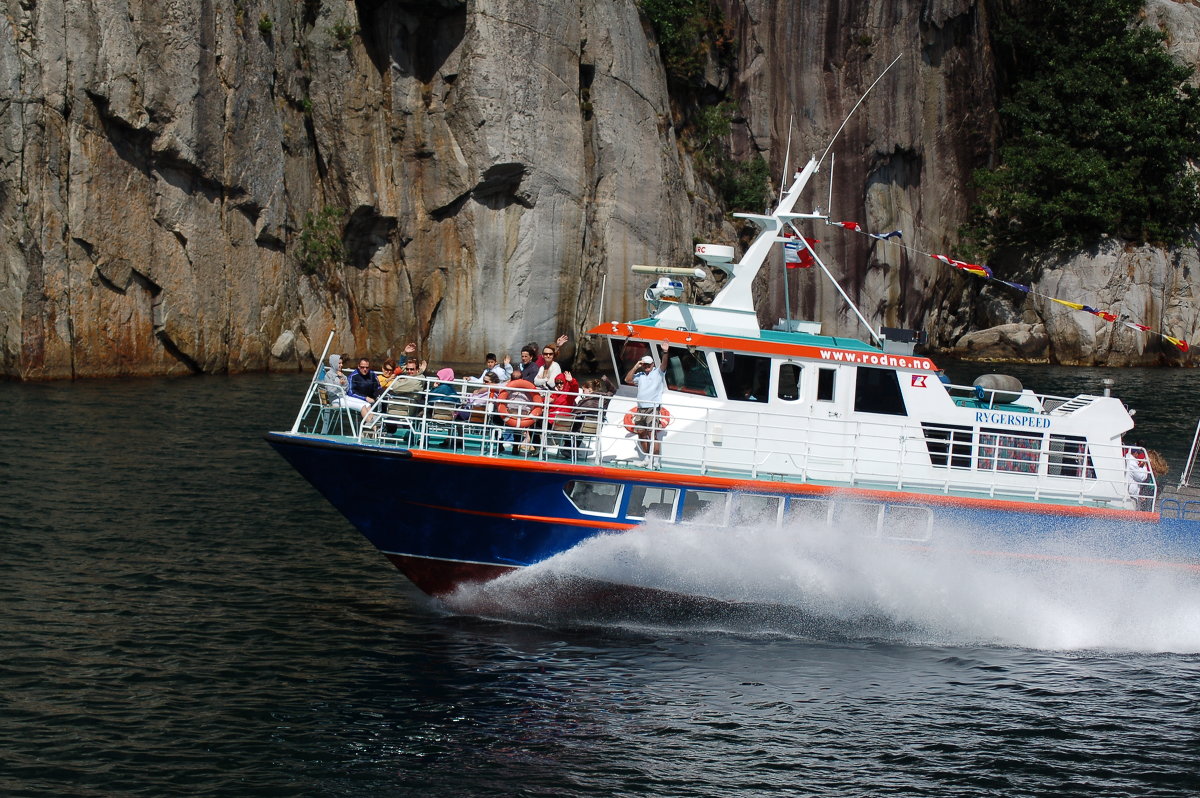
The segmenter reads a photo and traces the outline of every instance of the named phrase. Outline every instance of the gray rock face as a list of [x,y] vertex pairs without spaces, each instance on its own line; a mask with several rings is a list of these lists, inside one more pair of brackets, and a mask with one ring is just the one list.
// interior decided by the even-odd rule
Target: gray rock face
[[[585,330],[600,319],[639,317],[645,280],[629,274],[631,263],[688,264],[694,239],[732,243],[736,236],[676,138],[661,61],[633,0],[580,0],[576,2],[320,0],[43,0],[7,3],[0,28],[0,375],[27,378],[299,369],[312,365],[332,332],[337,350],[383,357],[416,340],[424,357],[453,362]],[[906,249],[833,228],[817,232],[828,261],[874,325],[931,327],[935,343],[951,347],[973,330],[1000,325],[1045,326],[1045,349],[1037,352],[1037,336],[996,335],[1004,347],[1063,362],[1160,362],[1167,356],[1155,341],[1058,308],[1018,302],[955,275],[923,253],[951,252],[966,208],[968,177],[994,150],[996,123],[986,3],[967,0],[827,5],[725,0],[725,12],[739,38],[737,150],[765,153],[778,176],[791,130],[791,166],[822,150],[861,94],[897,54],[901,57],[835,141],[831,214],[879,230],[903,229]],[[1041,285],[1047,293],[1073,292],[1182,338],[1195,338],[1199,324],[1190,287],[1196,252],[1144,250],[1087,256],[1047,269]],[[863,332],[815,270],[794,275],[792,308],[842,334]],[[1177,32],[1171,46],[1194,62],[1200,52],[1200,11],[1189,5],[1152,0],[1147,19]],[[345,242],[344,264],[305,255],[323,218]],[[783,315],[778,286],[763,307],[764,321]]]
[[[873,326],[927,328],[934,347],[962,356],[1040,360],[1077,364],[1194,364],[1195,353],[1183,354],[1159,338],[958,273],[928,256],[938,253],[956,257],[957,231],[968,210],[971,174],[993,158],[998,128],[993,58],[989,48],[992,4],[973,0],[940,0],[930,3],[795,4],[773,0],[725,1],[739,39],[738,93],[746,123],[741,131],[743,148],[769,150],[775,174],[781,172],[784,144],[792,131],[792,164],[822,152],[863,93],[881,74],[885,74],[842,131],[832,149],[833,179],[818,178],[818,203],[836,220],[856,221],[872,232],[903,231],[903,243],[886,243],[831,227],[815,230],[827,262]],[[1065,264],[1048,264],[1035,290],[1127,317],[1178,338],[1195,341],[1200,335],[1192,289],[1196,248],[1172,250],[1145,248],[1130,252],[1083,253]],[[814,270],[797,276],[799,297],[791,301],[802,317],[821,320],[825,332],[862,336],[865,332],[827,281]],[[1188,63],[1200,65],[1200,8],[1167,0],[1148,0],[1146,22],[1167,32],[1171,51]],[[783,303],[777,290],[763,320],[783,315]]]
[[[632,0],[542,4],[501,0],[426,3],[306,2],[45,0],[12,5],[0,19],[0,93],[4,143],[0,172],[0,212],[6,235],[0,250],[0,373],[24,378],[285,369],[311,364],[332,330],[337,348],[383,357],[415,339],[431,358],[476,360],[487,348],[504,351],[593,325],[601,305],[614,318],[640,314],[628,264],[688,261],[693,231],[683,161],[674,137],[662,68]],[[346,241],[346,263],[301,264],[301,234],[326,209]]]

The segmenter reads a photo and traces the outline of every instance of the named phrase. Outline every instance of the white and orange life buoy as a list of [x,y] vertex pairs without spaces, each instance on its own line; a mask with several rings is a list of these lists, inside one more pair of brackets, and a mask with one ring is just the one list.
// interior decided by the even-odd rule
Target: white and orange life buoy
[[[638,428],[634,422],[634,418],[637,413],[636,406],[628,411],[623,418],[622,424],[627,431],[631,434],[637,434]],[[665,429],[668,425],[670,421],[670,412],[664,407],[660,407],[658,411],[660,427]]]
[[[496,408],[507,427],[524,428],[533,426],[543,413],[542,396],[534,384],[526,380],[516,379],[508,382],[498,395]],[[513,408],[508,407],[509,399],[518,396],[524,397],[513,401]]]

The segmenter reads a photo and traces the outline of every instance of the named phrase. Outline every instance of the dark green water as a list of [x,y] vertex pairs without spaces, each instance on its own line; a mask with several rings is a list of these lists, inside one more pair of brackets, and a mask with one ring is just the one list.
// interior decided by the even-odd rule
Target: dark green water
[[[261,431],[289,426],[305,377],[270,376],[0,386],[0,729],[1,796],[848,795],[1196,795],[1200,787],[1200,584],[1097,584],[1084,603],[1032,596],[1020,579],[966,584],[942,574],[950,599],[889,617],[886,603],[871,624],[836,607],[776,609],[725,617],[678,618],[654,626],[605,623],[518,624],[453,615],[417,593],[261,441]],[[1106,372],[1139,415],[1139,434],[1176,464],[1184,457],[1199,412],[1193,372],[1009,369],[1038,390],[1094,393]],[[694,540],[666,558],[694,571],[717,557]]]

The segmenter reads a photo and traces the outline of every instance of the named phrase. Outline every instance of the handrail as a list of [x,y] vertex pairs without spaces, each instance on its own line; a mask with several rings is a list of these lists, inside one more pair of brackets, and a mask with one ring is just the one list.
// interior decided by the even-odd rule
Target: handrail
[[1196,460],[1198,445],[1200,445],[1200,421],[1197,426],[1185,465],[1180,478],[1179,488],[1190,487],[1190,481],[1192,477]]
[[[332,342],[334,335],[334,330],[331,330],[328,337],[320,358],[314,371],[308,390],[308,395],[312,394],[325,363],[325,359]],[[291,430],[292,434],[298,431],[307,407],[307,401],[301,408],[296,417],[292,426]]]
[[[713,408],[671,404],[672,418],[659,455],[664,470],[730,474],[754,478],[761,473],[777,475],[780,480],[941,494],[962,494],[1042,502],[1117,506],[1154,505],[1159,488],[1152,474],[1146,483],[1130,484],[1123,451],[1119,445],[1095,445],[1077,451],[1048,436],[1020,431],[987,433],[912,419],[880,420],[799,417],[756,402],[750,406],[725,405]],[[541,461],[560,453],[559,442],[580,443],[578,432],[555,431],[550,416],[552,392],[541,390],[541,415],[530,427],[497,426],[494,394],[507,388],[504,384],[489,384],[493,396],[479,407],[466,407],[468,394],[486,386],[472,379],[451,381],[458,393],[453,402],[437,401],[431,390],[439,381],[427,376],[421,391],[399,395],[394,380],[371,406],[365,421],[348,437],[362,444],[422,448],[447,445],[495,457],[504,441],[504,431],[527,431],[532,449],[524,456]],[[596,435],[588,435],[590,450],[573,454],[578,461],[620,465],[621,456],[634,453],[633,437],[620,423],[635,401],[630,397],[608,396],[606,409],[597,415]],[[482,412],[484,421],[432,418],[436,404]],[[305,427],[305,420],[315,406],[315,378],[294,430],[320,434],[316,417]],[[587,394],[565,393],[575,401]]]

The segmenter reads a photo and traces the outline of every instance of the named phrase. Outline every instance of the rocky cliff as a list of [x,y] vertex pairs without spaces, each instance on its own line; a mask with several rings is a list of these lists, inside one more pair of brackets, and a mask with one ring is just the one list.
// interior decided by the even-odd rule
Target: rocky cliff
[[[653,35],[633,0],[400,2],[393,0],[8,0],[0,17],[0,374],[24,378],[293,369],[308,367],[332,331],[338,350],[382,356],[415,339],[432,359],[466,360],[589,327],[598,319],[641,316],[643,280],[630,276],[630,263],[689,263],[694,239],[732,241],[736,236],[676,135],[677,126]],[[997,131],[987,3],[964,0],[798,4],[768,0],[721,0],[740,47],[729,91],[740,107],[731,147],[740,154],[764,153],[779,176],[790,134],[793,160],[821,151],[861,93],[897,54],[901,57],[836,140],[831,213],[879,229],[903,228],[908,241],[926,251],[952,250],[967,203],[969,174],[991,154]],[[830,262],[875,325],[932,327],[938,344],[970,350],[970,332],[1003,324],[1042,326],[1060,361],[1158,362],[1160,349],[1053,312],[989,296],[966,278],[862,237],[821,234]],[[1117,250],[1045,271],[1071,290],[1102,293],[1183,338],[1198,330],[1188,275],[1196,253]],[[817,275],[805,273],[792,287],[801,315],[823,319],[830,330],[861,333]],[[1177,32],[1171,44],[1194,62],[1198,11],[1191,6],[1152,0],[1150,20]],[[345,243],[345,262],[312,254],[326,227]]]

